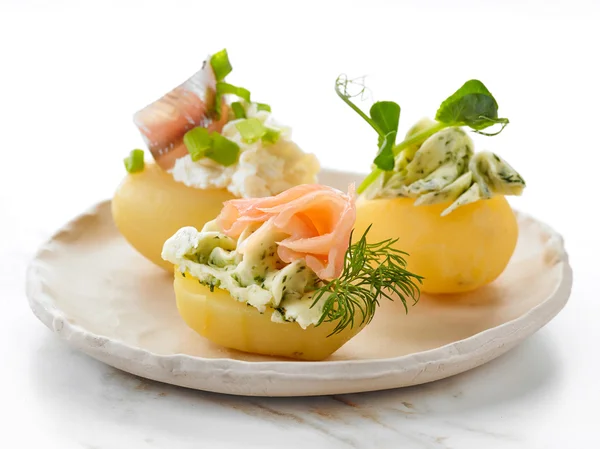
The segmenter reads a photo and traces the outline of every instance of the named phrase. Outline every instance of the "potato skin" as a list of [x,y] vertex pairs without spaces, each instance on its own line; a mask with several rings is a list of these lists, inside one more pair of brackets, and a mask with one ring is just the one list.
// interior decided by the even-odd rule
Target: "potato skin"
[[368,236],[369,243],[388,239],[398,239],[395,247],[407,253],[408,270],[425,278],[421,290],[427,293],[445,294],[472,291],[493,281],[504,271],[515,249],[518,237],[518,226],[515,215],[504,196],[496,196],[487,200],[483,200],[458,208],[445,217],[439,215],[449,204],[414,206],[414,200],[409,198],[359,200],[357,207],[357,218],[354,235],[355,240],[363,235],[368,226],[373,224]]
[[150,261],[168,271],[173,272],[173,265],[161,258],[163,243],[183,226],[193,226],[200,230],[206,222],[216,218],[222,207],[223,202],[235,198],[226,189],[195,189],[175,181],[171,176],[154,163],[147,163],[143,171],[127,175],[116,190],[112,202],[112,214],[115,225],[129,244]]
[[188,273],[184,277],[177,268],[175,272],[174,287],[179,313],[189,327],[214,343],[229,348],[251,353],[314,361],[323,360],[333,353],[359,332],[364,326],[348,327],[338,334],[327,337],[335,327],[335,323],[324,323],[317,327],[311,326],[304,330],[296,323],[277,323],[270,321],[273,309],[269,308],[263,315],[255,308],[233,299],[226,290],[216,289],[212,292]]

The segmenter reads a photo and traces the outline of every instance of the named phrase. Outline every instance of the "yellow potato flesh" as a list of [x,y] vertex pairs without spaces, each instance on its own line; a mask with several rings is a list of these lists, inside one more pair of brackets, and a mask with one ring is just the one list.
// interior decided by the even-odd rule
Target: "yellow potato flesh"
[[201,229],[207,221],[213,220],[220,212],[223,202],[235,198],[226,189],[199,189],[188,187],[181,183],[174,181],[172,177],[155,164],[147,164],[142,172],[127,175],[118,188],[112,200],[112,213],[114,222],[122,235],[138,252],[157,265],[169,271],[173,271],[173,265],[160,257],[164,242],[183,226],[192,226]]
[[342,332],[328,337],[336,323],[322,323],[319,327],[311,326],[304,330],[296,323],[291,322],[281,323],[271,322],[271,315],[274,309],[269,308],[262,314],[255,308],[233,299],[226,290],[216,289],[212,292],[188,273],[184,278],[178,269],[175,272],[174,288],[179,313],[189,327],[214,343],[229,348],[251,353],[292,358],[304,360],[323,360],[333,353],[359,332],[363,328],[357,326],[345,328]]
[[431,293],[456,293],[474,290],[495,280],[504,270],[515,249],[518,236],[518,227],[515,215],[504,196],[496,196],[488,200],[482,200],[460,207],[444,217],[439,215],[449,204],[414,206],[414,200],[407,198],[381,199],[361,201],[357,204],[357,220],[354,235],[355,239],[361,236],[369,225],[373,224],[368,236],[368,242],[399,238],[395,247],[408,253],[408,269],[414,273],[425,277],[421,291]]

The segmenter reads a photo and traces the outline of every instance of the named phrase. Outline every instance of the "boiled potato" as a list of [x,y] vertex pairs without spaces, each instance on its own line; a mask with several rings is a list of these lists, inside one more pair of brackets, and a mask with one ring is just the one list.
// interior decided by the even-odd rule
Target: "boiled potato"
[[515,215],[504,196],[496,196],[491,199],[478,201],[458,208],[443,218],[441,214],[448,204],[414,206],[414,199],[404,198],[366,200],[357,202],[357,216],[355,238],[361,237],[368,226],[373,224],[368,236],[368,241],[375,242],[387,239],[399,239],[395,247],[408,253],[407,261],[409,270],[425,278],[421,290],[428,293],[456,293],[474,290],[493,281],[503,272],[516,247],[518,232],[518,227]]
[[175,272],[174,288],[179,313],[190,328],[211,341],[222,346],[246,352],[307,360],[321,360],[328,357],[358,333],[363,328],[356,325],[352,328],[348,327],[338,334],[328,336],[335,327],[335,323],[322,323],[319,327],[311,326],[303,330],[297,323],[290,322],[282,323],[271,322],[272,309],[268,308],[263,315],[255,308],[233,299],[226,290],[216,289],[212,292],[188,273],[184,277],[178,269]]
[[112,213],[114,222],[122,235],[138,252],[157,265],[169,271],[173,272],[173,265],[160,257],[164,242],[183,226],[193,226],[200,230],[206,222],[216,218],[222,207],[223,202],[235,198],[226,189],[195,189],[173,180],[172,176],[153,163],[146,165],[143,171],[127,175],[118,188],[112,200]]

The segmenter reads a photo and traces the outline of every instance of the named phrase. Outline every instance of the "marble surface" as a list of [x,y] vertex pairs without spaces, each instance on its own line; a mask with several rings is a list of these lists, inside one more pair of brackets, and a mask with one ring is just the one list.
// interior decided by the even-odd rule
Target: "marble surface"
[[[3,148],[0,181],[0,297],[3,306],[0,330],[1,448],[113,449],[262,448],[290,447],[339,448],[546,449],[600,447],[597,419],[600,400],[598,347],[600,343],[598,265],[597,167],[600,162],[600,147],[592,137],[596,127],[600,72],[597,59],[600,7],[596,1],[508,1],[403,2],[369,1],[369,9],[357,1],[288,4],[286,12],[272,2],[230,3],[230,33],[222,33],[219,20],[203,23],[207,44],[194,26],[183,26],[180,17],[207,16],[200,2],[124,2],[6,1],[0,2],[0,118]],[[201,55],[226,45],[235,56],[235,81],[251,88],[256,97],[272,103],[282,121],[292,124],[299,143],[317,153],[325,165],[354,171],[369,165],[375,143],[372,132],[337,99],[331,88],[338,73],[372,74],[377,98],[402,99],[403,130],[422,115],[431,115],[442,97],[469,77],[480,77],[490,86],[511,123],[498,138],[476,138],[476,146],[499,152],[522,172],[529,184],[525,195],[510,202],[555,227],[564,236],[575,274],[572,298],[558,317],[523,344],[497,360],[465,374],[424,386],[369,394],[303,399],[248,399],[191,391],[146,381],[119,372],[70,349],[39,322],[30,311],[24,293],[24,268],[38,246],[58,227],[96,201],[110,196],[123,174],[121,158],[142,142],[131,124],[131,113],[195,70],[198,62],[189,56],[190,47],[181,43],[199,42]],[[277,68],[286,74],[272,78],[250,67],[259,45],[268,41],[269,56],[277,55]],[[256,39],[246,39],[247,19],[260,5],[262,26],[255,28]],[[328,126],[315,126],[313,109],[317,103],[328,115]],[[443,50],[449,39],[470,45]],[[314,50],[310,66],[303,63],[308,48]]]
[[408,447],[440,449],[470,447],[502,448],[533,447],[561,447],[573,440],[572,436],[549,432],[548,426],[556,415],[551,404],[564,374],[553,348],[551,332],[543,332],[507,355],[471,372],[424,386],[384,392],[299,399],[267,398],[245,398],[206,393],[169,386],[124,374],[70,350],[54,338],[43,332],[37,335],[36,359],[28,382],[36,399],[36,408],[45,415],[45,425],[71,445],[67,446],[94,449],[129,447],[136,448],[176,448],[217,447],[277,448],[281,447],[378,448]]

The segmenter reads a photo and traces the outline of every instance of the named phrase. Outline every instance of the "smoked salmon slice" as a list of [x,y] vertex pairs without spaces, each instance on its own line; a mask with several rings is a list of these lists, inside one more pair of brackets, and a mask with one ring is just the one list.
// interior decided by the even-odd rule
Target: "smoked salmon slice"
[[[247,227],[254,223],[264,223],[255,233],[272,232],[284,233],[287,237],[278,242],[278,255],[286,264],[298,259],[304,259],[306,263],[320,278],[329,280],[339,277],[343,269],[345,256],[356,217],[354,185],[349,186],[348,195],[332,187],[316,184],[304,184],[289,189],[275,196],[263,198],[237,199],[226,201],[220,214],[217,218],[217,223],[225,234],[233,238],[238,238]],[[252,247],[252,235],[244,241],[244,246]]]

